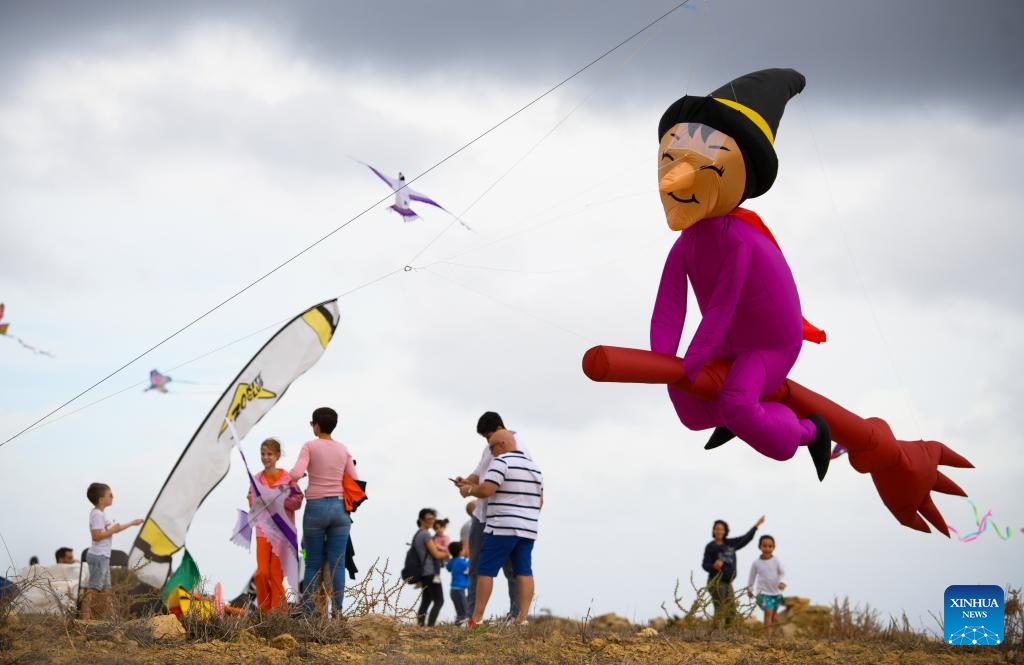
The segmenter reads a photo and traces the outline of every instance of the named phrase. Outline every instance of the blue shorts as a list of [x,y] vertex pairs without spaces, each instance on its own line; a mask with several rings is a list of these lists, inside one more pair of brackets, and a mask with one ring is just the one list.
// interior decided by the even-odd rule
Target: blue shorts
[[488,577],[495,577],[502,568],[505,561],[511,559],[515,576],[532,576],[532,551],[535,540],[516,536],[499,536],[492,533],[485,533],[480,554],[480,559],[477,569],[477,574]]
[[88,551],[86,556],[86,563],[88,564],[90,576],[87,584],[87,588],[98,590],[103,590],[111,588],[110,556],[95,555]]
[[756,600],[757,606],[766,611],[772,611],[776,610],[780,607],[784,606],[784,597],[781,595],[770,595],[762,593],[759,593]]

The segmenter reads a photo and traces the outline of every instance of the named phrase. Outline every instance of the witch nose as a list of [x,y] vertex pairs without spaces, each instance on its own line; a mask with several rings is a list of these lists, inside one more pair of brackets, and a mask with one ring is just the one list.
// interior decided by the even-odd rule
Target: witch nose
[[659,181],[659,189],[662,193],[666,193],[689,188],[694,184],[696,172],[694,166],[686,162],[680,162],[672,167]]

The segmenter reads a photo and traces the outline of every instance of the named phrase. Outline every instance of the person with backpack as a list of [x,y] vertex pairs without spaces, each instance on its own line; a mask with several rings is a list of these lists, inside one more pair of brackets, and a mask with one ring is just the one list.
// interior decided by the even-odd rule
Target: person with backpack
[[436,511],[431,508],[424,508],[419,511],[417,522],[418,530],[414,535],[401,575],[406,581],[422,587],[422,598],[417,615],[417,623],[421,626],[434,626],[444,602],[444,597],[440,574],[445,561],[449,558],[448,553],[439,548],[434,541],[432,528],[436,519]]

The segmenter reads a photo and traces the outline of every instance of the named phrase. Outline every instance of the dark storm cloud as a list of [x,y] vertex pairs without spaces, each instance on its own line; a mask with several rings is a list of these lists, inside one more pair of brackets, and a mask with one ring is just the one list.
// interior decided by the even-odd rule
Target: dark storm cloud
[[[570,73],[674,6],[672,2],[505,1],[492,3],[463,0],[432,2],[342,2],[312,0],[294,3],[207,3],[34,2],[6,3],[0,10],[0,74],[8,86],[25,61],[46,53],[94,51],[116,53],[156,42],[204,20],[221,20],[271,31],[309,58],[330,67],[372,67],[391,71],[445,73],[548,84]],[[1015,0],[979,3],[944,0],[821,2],[817,0],[713,0],[678,10],[637,41],[651,39],[629,65],[627,91],[648,88],[657,81],[694,85],[692,93],[703,94],[740,73],[771,66],[790,66],[804,71],[815,94],[863,100],[922,100],[1018,102],[1024,94],[1024,70],[1020,45],[1024,4]]]

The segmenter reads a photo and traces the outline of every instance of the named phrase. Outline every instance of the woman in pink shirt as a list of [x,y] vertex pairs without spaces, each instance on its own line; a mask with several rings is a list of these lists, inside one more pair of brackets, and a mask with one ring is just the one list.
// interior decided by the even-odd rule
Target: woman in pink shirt
[[350,453],[345,445],[332,439],[331,435],[337,425],[338,415],[332,408],[322,407],[314,410],[310,423],[316,438],[304,444],[290,473],[293,480],[308,475],[308,485],[306,491],[307,505],[303,515],[303,538],[306,550],[305,569],[302,583],[304,612],[310,615],[313,611],[312,597],[318,585],[321,567],[325,562],[332,573],[332,603],[335,611],[340,617],[345,587],[344,559],[352,520],[344,507],[343,476],[347,473],[354,481],[359,479]]

